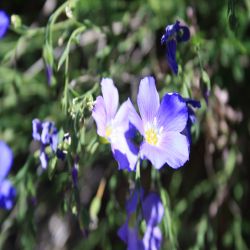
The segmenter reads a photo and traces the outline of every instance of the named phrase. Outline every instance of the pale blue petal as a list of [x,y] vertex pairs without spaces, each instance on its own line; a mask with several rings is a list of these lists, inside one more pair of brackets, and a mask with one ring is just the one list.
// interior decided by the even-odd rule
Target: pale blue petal
[[139,86],[139,90],[138,94],[137,99],[138,106],[143,123],[151,122],[154,118],[155,117],[159,107],[160,106],[159,95],[156,89],[155,82],[154,78],[150,76],[142,79]]
[[160,169],[166,162],[165,156],[165,152],[164,150],[160,148],[149,144],[145,142],[143,142],[140,148],[140,152],[142,160],[143,159],[148,159],[156,169]]
[[145,142],[141,145],[140,151],[142,158],[148,159],[156,169],[160,168],[166,163],[171,167],[176,169],[184,165],[188,161],[189,157],[189,142],[186,137],[186,136],[177,132],[166,132],[161,138],[158,146],[154,146],[149,144]]
[[40,120],[38,119],[33,119],[32,124],[32,133],[33,139],[39,141],[41,140],[42,124]]
[[13,159],[13,155],[12,151],[8,145],[5,142],[0,140],[0,184],[3,180],[8,174],[12,165]]
[[108,78],[103,78],[101,82],[102,93],[105,105],[106,112],[107,116],[107,120],[109,120],[113,119],[116,113],[118,107],[119,101],[119,97],[117,88],[115,87],[112,79]]
[[155,227],[151,228],[152,227],[147,227],[146,231],[144,235],[143,240],[144,250],[160,250],[161,248],[162,234],[159,227]]
[[125,128],[127,130],[129,126],[129,108],[127,100],[126,102],[125,102],[121,105],[114,118],[113,122],[113,126],[118,127],[116,126],[121,126]]
[[50,131],[52,124],[51,122],[47,121],[45,122],[43,122],[42,126],[41,141],[44,145],[46,145],[50,143]]
[[54,126],[53,130],[54,130],[51,135],[50,140],[50,145],[53,151],[55,152],[57,151],[58,139],[58,133],[56,128]]
[[44,150],[45,149],[41,149],[39,158],[40,158],[41,165],[43,169],[46,169],[48,164],[49,159],[47,155]]
[[176,131],[180,132],[183,131],[186,126],[188,117],[188,112],[187,108],[186,103],[179,94],[175,93],[172,94],[167,94],[163,97],[157,116],[158,128],[163,127],[165,132],[166,131]]
[[107,124],[107,119],[103,97],[99,96],[98,96],[96,100],[95,105],[92,111],[92,115],[96,123],[97,127],[97,134],[100,136],[105,137],[106,126]]
[[171,167],[175,169],[176,169],[184,165],[189,159],[189,141],[188,141],[186,136],[177,132],[166,132],[161,139],[159,147],[164,151],[162,158],[164,158],[165,162]]

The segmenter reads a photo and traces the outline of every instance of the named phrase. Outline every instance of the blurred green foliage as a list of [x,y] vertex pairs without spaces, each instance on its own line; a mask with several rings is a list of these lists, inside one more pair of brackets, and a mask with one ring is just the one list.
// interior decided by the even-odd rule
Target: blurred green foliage
[[[165,208],[165,216],[161,226],[164,234],[163,249],[246,249],[250,248],[249,183],[249,155],[250,113],[249,109],[250,5],[249,0],[207,1],[162,0],[134,1],[118,0],[26,1],[14,1],[4,2],[2,7],[11,15],[12,24],[5,38],[0,41],[0,139],[5,140],[14,151],[15,160],[11,178],[17,190],[16,206],[10,212],[0,211],[1,230],[0,249],[123,249],[127,248],[117,236],[117,230],[125,220],[125,204],[129,188],[134,185],[135,174],[119,171],[110,151],[109,145],[103,143],[97,135],[91,113],[93,102],[100,93],[99,84],[101,77],[108,76],[113,78],[120,92],[120,102],[130,96],[135,102],[139,80],[146,75],[155,75],[160,93],[178,91],[185,97],[191,97],[201,101],[202,107],[197,113],[197,123],[193,130],[193,142],[189,164],[176,171],[165,167],[158,172],[145,162],[141,170],[141,182],[145,189],[159,191]],[[66,161],[52,160],[47,171],[42,171],[39,162],[36,143],[32,139],[32,122],[34,118],[54,121],[62,137],[64,133],[69,133],[72,141],[69,147]],[[160,39],[166,25],[178,19],[185,22],[190,28],[192,37],[190,41],[178,47],[177,56],[180,72],[176,77],[171,74],[165,58],[165,48],[160,45]],[[78,156],[79,177],[77,187],[72,182],[71,171]],[[52,69],[51,87],[45,73],[48,66]],[[206,87],[210,92],[208,104],[204,101],[203,92]]]

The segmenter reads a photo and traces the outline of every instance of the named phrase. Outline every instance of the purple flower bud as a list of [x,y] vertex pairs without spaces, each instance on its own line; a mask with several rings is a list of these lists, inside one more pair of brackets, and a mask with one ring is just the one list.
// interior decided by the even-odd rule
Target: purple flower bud
[[49,64],[46,64],[46,75],[49,87],[50,86],[51,86],[52,81],[52,77],[53,73],[52,68]]
[[162,36],[161,40],[161,44],[166,44],[166,55],[169,66],[173,72],[177,75],[178,73],[178,65],[176,61],[176,51],[177,43],[182,42],[188,41],[190,38],[190,32],[188,27],[186,26],[182,26],[179,21],[176,21],[176,23],[171,25],[168,25],[165,30],[165,34]]

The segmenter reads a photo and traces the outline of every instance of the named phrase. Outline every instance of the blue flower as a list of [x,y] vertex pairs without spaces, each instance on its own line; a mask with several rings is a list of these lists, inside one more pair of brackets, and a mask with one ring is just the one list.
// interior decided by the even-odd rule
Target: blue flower
[[176,60],[176,49],[177,43],[182,42],[188,41],[190,37],[190,32],[188,27],[186,26],[182,26],[179,21],[176,21],[176,23],[171,25],[168,25],[165,29],[165,33],[162,37],[161,40],[161,44],[166,44],[166,55],[168,63],[172,71],[176,74],[178,74],[178,66]]
[[185,100],[177,93],[165,94],[162,99],[161,103],[155,84],[155,81],[153,77],[146,77],[141,80],[138,93],[137,100],[140,116],[137,113],[131,102],[128,102],[129,108],[130,122],[138,129],[139,133],[143,136],[143,140],[140,146],[140,154],[141,158],[150,160],[155,168],[159,169],[166,163],[171,167],[176,169],[184,165],[189,158],[189,142],[186,137],[181,132],[186,128],[188,119],[188,110]]
[[40,158],[41,166],[45,169],[46,169],[48,164],[49,158],[45,150],[47,146],[51,146],[50,147],[54,153],[57,153],[58,137],[58,132],[53,122],[48,121],[44,122],[42,122],[38,119],[34,119],[32,122],[33,134],[32,132],[33,139],[40,142]]
[[[158,226],[162,219],[164,214],[164,208],[161,201],[160,197],[156,193],[150,192],[145,198],[144,192],[141,188],[141,190],[135,190],[127,202],[126,207],[127,213],[127,217],[126,222],[122,225],[118,231],[118,235],[127,245],[127,250],[157,250],[161,248],[162,235],[159,227]],[[139,229],[140,220],[145,220],[146,224],[146,229],[142,238],[141,236],[140,238]],[[138,204],[141,204],[141,209],[136,219],[135,217]]]
[[128,101],[123,103],[118,110],[119,101],[119,97],[117,89],[114,85],[112,79],[108,78],[105,78],[101,80],[102,96],[98,96],[95,102],[94,107],[92,111],[92,115],[96,123],[97,127],[97,134],[102,137],[106,139],[111,145],[112,152],[114,157],[118,163],[120,169],[125,169],[129,171],[135,170],[138,152],[138,148],[133,144],[132,139],[134,137],[135,129],[131,126],[129,122],[128,107]]
[[7,179],[6,178],[11,168],[13,160],[13,154],[11,150],[5,142],[1,141],[0,142],[0,156],[1,154],[0,161],[0,208],[2,208],[8,210],[12,208],[13,207],[14,199],[16,195],[16,191],[9,180]]
[[125,223],[120,228],[118,232],[118,235],[123,242],[127,244],[127,250],[144,250],[143,242],[139,235],[139,233],[138,226],[131,227],[129,221],[129,217],[127,217],[127,219]]
[[5,34],[10,24],[10,21],[8,16],[4,11],[0,10],[0,38],[2,38]]

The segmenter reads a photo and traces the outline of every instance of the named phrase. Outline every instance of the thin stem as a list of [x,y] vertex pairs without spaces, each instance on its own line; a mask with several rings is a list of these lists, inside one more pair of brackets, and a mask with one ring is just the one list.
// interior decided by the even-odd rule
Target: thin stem
[[68,111],[68,92],[69,76],[69,69],[68,71],[69,65],[69,58],[67,57],[65,61],[65,81],[64,92],[63,105],[65,113],[66,115]]
[[161,184],[159,171],[158,173],[158,170],[156,174],[155,172],[155,176],[158,188],[160,190],[160,194],[161,198],[164,208],[164,217],[163,224],[165,232],[168,235],[171,246],[171,249],[176,249],[177,242],[176,241],[176,237],[174,234],[173,230],[173,226],[170,209],[169,202],[169,197],[167,192],[163,187]]
[[138,158],[136,166],[136,183],[140,183],[140,158]]

